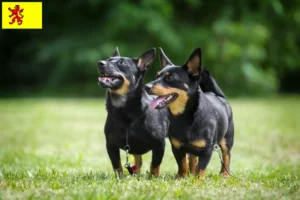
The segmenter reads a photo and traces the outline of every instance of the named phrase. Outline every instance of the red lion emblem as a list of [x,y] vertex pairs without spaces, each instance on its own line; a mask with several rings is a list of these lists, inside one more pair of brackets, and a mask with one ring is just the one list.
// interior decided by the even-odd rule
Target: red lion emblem
[[20,9],[20,5],[15,5],[15,8],[13,9],[12,10],[9,6],[8,10],[12,12],[12,14],[8,16],[11,17],[9,18],[13,17],[11,22],[8,23],[11,24],[11,25],[15,23],[16,19],[19,26],[20,25],[21,25],[23,21],[22,18],[25,17],[21,14],[24,10],[25,9]]

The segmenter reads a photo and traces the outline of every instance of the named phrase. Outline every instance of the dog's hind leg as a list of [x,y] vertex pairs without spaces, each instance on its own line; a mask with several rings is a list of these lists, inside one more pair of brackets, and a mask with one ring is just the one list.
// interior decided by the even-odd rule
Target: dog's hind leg
[[207,152],[203,152],[201,156],[199,156],[198,166],[198,170],[199,178],[203,180],[205,180],[205,175],[207,166],[211,158],[213,152],[211,151],[205,151]]
[[224,138],[223,138],[220,143],[220,146],[222,151],[222,155],[223,163],[221,167],[220,174],[221,174],[225,177],[229,177],[230,171],[230,152],[227,147],[226,139]]
[[189,168],[190,172],[192,175],[196,175],[197,174],[197,170],[198,158],[197,156],[190,154],[189,155]]
[[228,130],[225,136],[221,141],[219,145],[220,145],[222,151],[223,165],[222,163],[220,174],[221,174],[225,177],[229,177],[230,175],[230,165],[231,153],[231,149],[233,145],[233,141],[234,131],[233,123],[231,122],[229,126]]
[[150,174],[157,177],[158,175],[159,177],[160,169],[160,165],[162,161],[164,155],[165,149],[165,141],[163,140],[164,141],[159,141],[160,144],[155,148],[153,148],[152,153],[152,160],[150,168]]
[[142,156],[140,155],[133,155],[134,157],[134,159],[136,167],[136,174],[140,174],[140,170],[142,165]]
[[123,170],[121,164],[120,152],[119,148],[112,145],[108,143],[106,145],[107,151],[113,167],[114,171],[116,174],[118,176],[122,174],[123,174]]

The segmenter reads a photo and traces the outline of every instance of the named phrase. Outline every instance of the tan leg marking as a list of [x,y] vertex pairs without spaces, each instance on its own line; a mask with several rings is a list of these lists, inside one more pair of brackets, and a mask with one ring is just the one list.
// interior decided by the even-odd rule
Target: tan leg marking
[[190,172],[192,175],[196,175],[197,174],[198,162],[198,156],[193,155],[189,155],[189,168]]
[[140,170],[142,165],[142,156],[140,155],[133,155],[134,157],[134,159],[136,167],[136,172],[134,173],[139,174],[140,174]]
[[205,177],[206,169],[203,169],[199,171],[199,177],[201,180],[205,180]]
[[156,177],[158,177],[160,172],[160,167],[159,166],[155,168],[154,169],[151,165],[150,170],[150,174]]
[[[226,140],[227,139],[223,138],[220,143],[219,145],[220,145],[222,151],[222,155],[224,166],[222,164],[221,168],[220,173],[221,174],[225,177],[229,177],[231,176],[227,173],[229,172],[230,174],[230,156],[229,156],[226,144]],[[225,165],[226,169],[224,167]],[[226,170],[227,168],[227,172]]]
[[189,166],[188,165],[188,157],[187,155],[183,158],[180,168],[179,166],[178,175],[180,177],[184,177],[188,175]]

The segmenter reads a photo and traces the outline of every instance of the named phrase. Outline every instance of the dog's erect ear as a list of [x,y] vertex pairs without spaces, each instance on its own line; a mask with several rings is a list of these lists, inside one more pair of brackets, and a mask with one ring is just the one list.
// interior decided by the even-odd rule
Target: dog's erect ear
[[201,48],[196,48],[198,49],[195,49],[188,60],[183,66],[193,77],[198,77],[200,76],[201,68]]
[[117,46],[113,55],[113,57],[120,57],[120,54]]
[[142,71],[143,71],[147,70],[149,66],[153,63],[155,57],[156,51],[156,50],[157,49],[154,48],[150,49],[143,53],[137,60],[137,67]]
[[165,54],[162,48],[160,46],[159,50],[160,48],[160,63],[162,68],[163,68],[168,65],[174,65],[170,60]]

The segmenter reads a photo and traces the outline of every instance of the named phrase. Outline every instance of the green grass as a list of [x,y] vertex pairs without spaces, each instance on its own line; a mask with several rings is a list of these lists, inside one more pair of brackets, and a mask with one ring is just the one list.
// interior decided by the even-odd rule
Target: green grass
[[[207,180],[203,182],[191,176],[181,180],[176,178],[177,167],[171,152],[169,142],[166,148],[166,153],[161,168],[161,177],[149,179],[147,175],[149,169],[151,154],[149,153],[143,156],[144,162],[141,176],[137,177],[125,176],[119,179],[114,178],[109,159],[106,153],[103,130],[106,113],[103,99],[26,99],[0,100],[0,199],[135,199],[296,199],[300,199],[300,97],[280,97],[271,99],[248,99],[230,100],[233,108],[236,134],[234,147],[232,153],[232,173],[239,179],[224,179],[218,175],[220,165],[217,154],[214,154],[207,171]],[[122,152],[122,159],[124,164],[124,156]]]

